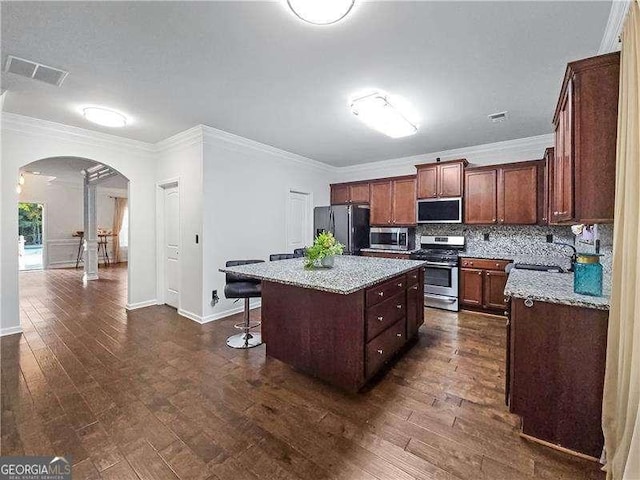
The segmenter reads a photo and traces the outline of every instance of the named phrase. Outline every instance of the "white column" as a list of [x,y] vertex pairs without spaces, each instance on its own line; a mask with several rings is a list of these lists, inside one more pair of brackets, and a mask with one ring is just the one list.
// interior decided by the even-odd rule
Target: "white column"
[[83,280],[94,280],[98,279],[98,248],[97,225],[96,196],[96,184],[89,184],[85,176],[84,191],[84,273]]

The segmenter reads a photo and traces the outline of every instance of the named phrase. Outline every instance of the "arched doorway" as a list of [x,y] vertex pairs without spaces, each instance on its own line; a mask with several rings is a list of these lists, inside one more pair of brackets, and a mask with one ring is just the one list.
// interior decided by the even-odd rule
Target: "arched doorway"
[[[36,243],[40,240],[42,270],[50,270],[64,268],[75,269],[78,278],[85,282],[99,279],[103,267],[117,268],[121,270],[118,278],[128,281],[128,251],[129,247],[128,222],[129,179],[115,169],[91,159],[78,157],[50,157],[31,162],[20,168],[18,194],[19,234],[34,231],[34,235],[19,237],[19,267],[33,265],[33,252],[38,250]],[[40,232],[35,228],[29,229],[26,221],[27,215],[36,216],[39,211],[41,217],[34,220],[40,227]],[[30,283],[20,278],[20,283]],[[26,272],[32,269],[20,268]]]

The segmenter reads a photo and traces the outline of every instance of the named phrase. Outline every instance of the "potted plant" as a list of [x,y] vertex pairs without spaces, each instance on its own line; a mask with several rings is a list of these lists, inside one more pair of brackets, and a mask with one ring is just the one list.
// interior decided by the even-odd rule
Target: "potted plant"
[[344,246],[337,241],[331,232],[323,231],[315,237],[313,245],[306,249],[305,256],[305,269],[311,269],[317,267],[319,262],[321,267],[328,268],[333,267],[335,255],[341,255],[343,252]]

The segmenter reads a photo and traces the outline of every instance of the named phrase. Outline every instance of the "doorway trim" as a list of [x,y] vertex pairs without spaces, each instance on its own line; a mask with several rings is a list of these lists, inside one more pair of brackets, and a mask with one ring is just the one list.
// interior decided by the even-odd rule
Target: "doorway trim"
[[[164,232],[165,220],[164,195],[165,189],[177,186],[180,200],[182,197],[180,177],[175,177],[156,182],[156,253],[157,276],[156,295],[156,305],[165,305],[165,273],[164,250]],[[178,279],[179,286],[178,299],[178,306],[177,310],[181,311],[181,297],[182,289],[180,276]],[[181,239],[181,232],[178,238],[178,251],[182,250]],[[179,206],[179,220],[181,217],[180,204]]]
[[[307,206],[307,220],[306,218],[307,227],[304,242],[306,247],[312,244],[314,239],[313,232],[313,211],[314,207],[313,192],[298,188],[291,187],[286,189],[285,206],[285,245],[288,250],[290,242],[289,229],[291,221],[289,204],[290,200],[290,194],[294,193],[306,196],[308,205]],[[286,252],[290,254],[294,252]]]

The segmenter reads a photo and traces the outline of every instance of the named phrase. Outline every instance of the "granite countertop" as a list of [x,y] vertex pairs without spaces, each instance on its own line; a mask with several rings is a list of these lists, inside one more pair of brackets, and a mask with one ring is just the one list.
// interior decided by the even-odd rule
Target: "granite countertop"
[[405,250],[390,250],[386,249],[366,248],[362,248],[361,251],[364,252],[384,253],[397,254],[410,254],[418,250],[419,249]]
[[424,265],[424,261],[379,258],[373,257],[349,256],[335,256],[335,264],[333,268],[308,270],[304,270],[304,258],[298,258],[276,261],[221,268],[221,272],[230,272],[262,280],[346,295],[376,284]]
[[520,298],[524,299],[529,298],[540,301],[559,304],[605,310],[609,310],[609,300],[611,289],[608,278],[603,279],[603,297],[595,297],[577,294],[573,290],[573,273],[554,273],[513,269],[509,274],[504,293],[506,297]]

